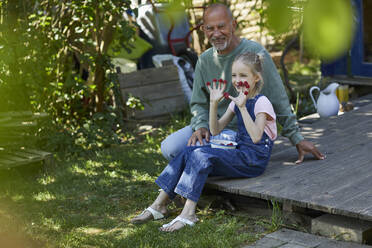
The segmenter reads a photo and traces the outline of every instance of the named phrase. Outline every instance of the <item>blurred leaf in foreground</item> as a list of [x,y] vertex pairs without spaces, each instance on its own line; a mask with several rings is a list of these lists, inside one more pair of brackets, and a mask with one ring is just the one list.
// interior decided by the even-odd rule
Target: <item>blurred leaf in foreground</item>
[[342,55],[350,48],[355,28],[355,24],[353,20],[353,10],[350,0],[329,0],[325,1],[321,0],[309,0],[304,10],[304,15],[303,28],[305,41],[307,46],[310,51],[319,55],[322,59],[331,60],[336,58]]
[[280,0],[282,1],[274,0],[267,0],[267,22],[269,29],[270,29],[279,34],[279,33],[283,33],[288,31],[292,22],[293,11],[290,9],[291,5],[291,1],[289,0]]

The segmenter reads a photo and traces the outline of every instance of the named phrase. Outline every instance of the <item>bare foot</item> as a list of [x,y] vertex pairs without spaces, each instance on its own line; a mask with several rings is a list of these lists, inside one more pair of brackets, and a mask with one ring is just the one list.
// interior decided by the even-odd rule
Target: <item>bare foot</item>
[[[181,215],[169,223],[159,228],[160,231],[167,232],[173,232],[181,229],[187,225],[192,226],[197,222],[199,221],[197,217],[196,219],[196,216],[189,216],[185,217]],[[179,220],[177,219],[180,218]]]
[[[145,210],[140,214],[129,221],[133,224],[142,224],[147,222],[151,220],[154,220],[154,216],[152,214],[149,210]],[[149,206],[163,215],[166,216],[168,212],[166,206],[160,206],[152,204],[154,205]]]

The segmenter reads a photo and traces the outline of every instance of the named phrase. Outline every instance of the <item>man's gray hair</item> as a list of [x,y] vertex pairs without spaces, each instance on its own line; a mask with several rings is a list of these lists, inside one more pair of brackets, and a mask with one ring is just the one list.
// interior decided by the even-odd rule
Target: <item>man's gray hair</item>
[[229,7],[224,4],[220,3],[214,3],[206,7],[203,13],[203,22],[204,20],[205,14],[206,12],[217,8],[221,8],[225,9],[225,10],[227,13],[230,19],[232,20],[234,19],[231,11]]

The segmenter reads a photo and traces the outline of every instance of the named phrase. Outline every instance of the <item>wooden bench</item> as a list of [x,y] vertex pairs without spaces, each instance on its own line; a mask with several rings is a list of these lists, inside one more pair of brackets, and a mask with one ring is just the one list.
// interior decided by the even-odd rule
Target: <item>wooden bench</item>
[[51,153],[34,149],[27,148],[27,140],[31,138],[32,128],[36,126],[36,120],[46,115],[36,114],[26,111],[27,112],[10,112],[0,113],[0,169],[8,169],[24,165],[42,161],[45,164],[49,164],[53,162],[53,157]]
[[118,76],[123,103],[125,104],[128,100],[129,94],[137,98],[139,98],[144,106],[144,110],[137,110],[133,112],[128,112],[126,118],[130,118],[143,119],[155,117],[169,114],[184,110],[187,106],[186,100],[179,81],[179,77],[177,67],[173,65],[163,66],[165,67],[147,69],[125,74],[119,73]]

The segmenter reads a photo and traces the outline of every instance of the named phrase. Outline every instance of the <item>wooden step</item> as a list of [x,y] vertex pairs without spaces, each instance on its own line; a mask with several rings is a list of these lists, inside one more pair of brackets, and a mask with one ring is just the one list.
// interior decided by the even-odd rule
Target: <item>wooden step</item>
[[47,162],[49,163],[52,158],[52,153],[47,152],[33,149],[21,149],[17,151],[8,152],[4,152],[0,153],[0,169],[7,169],[15,167],[33,163],[42,161]]

